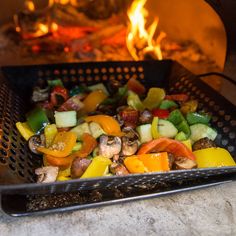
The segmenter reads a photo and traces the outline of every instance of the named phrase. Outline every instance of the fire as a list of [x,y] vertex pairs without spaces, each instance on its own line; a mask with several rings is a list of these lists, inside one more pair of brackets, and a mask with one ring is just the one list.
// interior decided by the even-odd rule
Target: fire
[[144,59],[145,53],[151,53],[157,59],[162,60],[162,54],[160,46],[161,40],[167,35],[162,31],[157,38],[158,39],[154,39],[154,36],[157,29],[159,20],[156,18],[150,26],[146,30],[146,24],[148,15],[149,15],[148,11],[144,7],[147,0],[134,0],[131,6],[128,10],[127,13],[130,21],[128,31],[127,40],[126,38],[127,47],[132,57],[136,60]]

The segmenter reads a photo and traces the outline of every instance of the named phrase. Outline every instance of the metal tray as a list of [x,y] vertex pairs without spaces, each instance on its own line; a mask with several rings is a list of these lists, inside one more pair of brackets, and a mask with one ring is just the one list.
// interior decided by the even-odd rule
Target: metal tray
[[[227,181],[233,179],[232,176],[236,175],[236,168],[232,167],[201,169],[182,171],[173,171],[166,173],[154,173],[139,175],[131,175],[123,177],[107,177],[91,179],[75,180],[45,184],[36,184],[35,181],[34,169],[41,165],[42,159],[29,153],[27,146],[24,140],[18,133],[15,126],[16,121],[23,121],[25,112],[30,108],[30,97],[33,86],[39,83],[43,83],[47,80],[59,78],[64,82],[65,86],[71,87],[79,83],[83,83],[89,85],[100,82],[106,83],[109,80],[118,80],[124,84],[130,78],[135,78],[139,80],[148,87],[156,86],[163,87],[169,92],[175,93],[176,92],[186,93],[192,98],[199,99],[199,108],[212,114],[212,126],[216,128],[219,134],[217,138],[217,144],[228,149],[235,158],[236,156],[236,113],[235,106],[175,61],[162,61],[117,62],[105,62],[62,64],[27,66],[2,67],[0,74],[0,132],[0,192],[5,196],[11,194],[31,195],[34,194],[51,194],[66,193],[80,191],[88,191],[111,188],[127,188],[130,186],[154,186],[169,182],[173,182],[199,180],[207,178],[215,183],[219,183],[228,175]],[[177,189],[183,188],[177,184]],[[184,188],[192,189],[190,185]],[[206,182],[201,186],[207,186]],[[198,183],[199,188],[202,183]]]

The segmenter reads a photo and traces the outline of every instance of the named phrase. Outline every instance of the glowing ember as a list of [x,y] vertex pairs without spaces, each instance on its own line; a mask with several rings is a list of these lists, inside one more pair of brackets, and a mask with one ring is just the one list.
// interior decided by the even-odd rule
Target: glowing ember
[[161,40],[167,35],[162,31],[157,38],[158,39],[154,39],[154,35],[157,29],[158,23],[158,19],[155,19],[153,23],[146,29],[146,23],[148,15],[148,11],[144,7],[147,0],[134,0],[132,4],[127,13],[130,21],[128,31],[127,40],[126,38],[127,47],[134,60],[143,60],[146,53],[150,53],[157,59],[162,60],[162,55],[160,46]]

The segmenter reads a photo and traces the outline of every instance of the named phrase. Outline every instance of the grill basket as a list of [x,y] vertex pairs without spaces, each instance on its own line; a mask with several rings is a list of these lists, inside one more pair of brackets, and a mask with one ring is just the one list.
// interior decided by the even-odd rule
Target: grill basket
[[16,121],[25,121],[24,114],[30,109],[30,98],[33,86],[39,83],[44,83],[48,80],[61,79],[66,87],[70,88],[77,84],[83,84],[90,85],[101,82],[105,83],[109,80],[117,80],[125,84],[129,78],[136,78],[148,87],[156,86],[165,88],[169,93],[186,93],[193,99],[198,99],[200,109],[210,113],[212,116],[212,126],[216,128],[218,132],[217,140],[216,141],[218,145],[225,148],[236,158],[236,115],[235,106],[202,81],[176,62],[165,60],[163,61],[125,62],[105,62],[62,64],[26,66],[2,67],[0,73],[0,80],[1,84],[0,91],[0,193],[5,194],[48,194],[84,191],[135,186],[135,187],[160,184],[171,182],[188,181],[199,179],[205,180],[215,178],[215,182],[220,182],[220,177],[232,179],[236,174],[236,167],[229,167],[172,171],[165,173],[153,173],[132,175],[121,177],[114,176],[90,179],[82,179],[46,184],[39,184],[35,183],[35,178],[34,169],[41,166],[43,160],[37,156],[31,154],[28,150],[27,144],[18,132],[15,126]]

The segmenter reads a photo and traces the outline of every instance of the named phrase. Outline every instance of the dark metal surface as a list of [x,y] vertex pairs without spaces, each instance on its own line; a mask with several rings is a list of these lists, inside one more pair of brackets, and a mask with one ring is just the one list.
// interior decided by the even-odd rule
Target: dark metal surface
[[[2,75],[1,79],[0,96],[0,129],[1,133],[0,150],[0,192],[5,195],[8,194],[21,194],[21,195],[66,193],[79,191],[102,190],[100,189],[127,187],[134,185],[138,187],[147,185],[151,186],[156,185],[160,185],[169,181],[175,182],[188,180],[207,179],[213,178],[212,183],[218,183],[223,181],[222,179],[232,173],[227,181],[232,180],[232,176],[236,175],[236,167],[232,167],[201,169],[182,171],[173,171],[166,173],[152,173],[140,175],[132,175],[121,177],[107,177],[92,179],[82,179],[46,184],[38,184],[34,183],[35,178],[34,173],[34,169],[42,165],[42,159],[29,153],[26,143],[17,131],[15,125],[15,121],[24,121],[24,114],[30,107],[29,100],[33,86],[39,83],[43,83],[48,80],[60,78],[68,88],[80,83],[89,85],[100,82],[106,83],[110,80],[118,80],[125,84],[129,78],[135,78],[139,80],[148,87],[157,86],[164,87],[168,92],[177,93],[179,92],[188,94],[191,98],[199,100],[199,108],[211,114],[212,116],[212,126],[218,130],[217,144],[228,149],[235,158],[236,156],[235,140],[236,132],[236,108],[223,97],[176,62],[168,61],[147,61],[143,62],[111,62],[62,64],[29,66],[5,67],[1,68]],[[198,183],[199,186],[207,186],[207,182]],[[183,186],[178,185],[176,191],[180,191]],[[189,185],[183,188],[190,188],[193,186]]]

